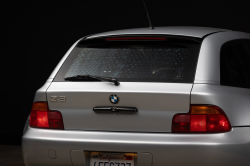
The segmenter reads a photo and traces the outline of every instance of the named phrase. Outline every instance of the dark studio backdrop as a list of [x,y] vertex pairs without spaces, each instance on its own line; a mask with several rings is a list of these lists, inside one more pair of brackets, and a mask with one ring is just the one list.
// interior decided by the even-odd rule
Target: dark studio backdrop
[[[114,30],[133,28],[148,27],[148,22],[142,0],[125,1],[123,0],[104,0],[100,1],[92,0],[78,0],[54,1],[11,1],[1,4],[1,36],[2,45],[1,54],[1,83],[2,93],[0,121],[1,128],[0,137],[0,144],[13,144],[20,145],[22,132],[24,124],[30,112],[35,93],[44,83],[62,57],[74,42],[85,35]],[[155,27],[160,26],[190,26],[211,27],[228,29],[250,33],[250,4],[249,0],[228,1],[188,0],[145,0],[152,22]]]

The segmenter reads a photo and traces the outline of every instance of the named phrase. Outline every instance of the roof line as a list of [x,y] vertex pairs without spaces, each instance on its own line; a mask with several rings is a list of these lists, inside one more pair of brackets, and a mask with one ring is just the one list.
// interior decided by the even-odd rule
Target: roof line
[[206,35],[201,38],[204,39],[209,36],[216,33],[224,32],[226,31],[216,31],[218,32],[213,32]]
[[185,36],[201,38],[201,39],[205,36],[209,35],[216,32],[227,31],[231,31],[231,30],[215,28],[197,27],[176,26],[175,26],[170,26],[166,27],[155,27],[155,29],[154,30],[150,30],[147,28],[140,28],[128,29],[118,30],[100,33],[94,34],[88,37],[88,38],[92,38],[96,37],[112,35],[138,35],[142,34],[153,35],[174,35]]

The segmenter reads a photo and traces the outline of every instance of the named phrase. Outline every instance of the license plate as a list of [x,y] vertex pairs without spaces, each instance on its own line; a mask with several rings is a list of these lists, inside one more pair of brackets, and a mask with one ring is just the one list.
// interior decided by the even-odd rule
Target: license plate
[[91,152],[90,155],[90,166],[134,166],[135,158],[136,154],[132,153],[107,153],[95,152]]

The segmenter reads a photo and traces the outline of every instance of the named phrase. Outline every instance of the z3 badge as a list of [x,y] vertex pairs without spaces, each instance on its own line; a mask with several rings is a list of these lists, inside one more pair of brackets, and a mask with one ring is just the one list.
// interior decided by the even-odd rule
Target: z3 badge
[[57,102],[55,101],[65,102],[66,101],[66,97],[64,96],[58,96],[60,97],[56,96],[51,96],[51,102]]

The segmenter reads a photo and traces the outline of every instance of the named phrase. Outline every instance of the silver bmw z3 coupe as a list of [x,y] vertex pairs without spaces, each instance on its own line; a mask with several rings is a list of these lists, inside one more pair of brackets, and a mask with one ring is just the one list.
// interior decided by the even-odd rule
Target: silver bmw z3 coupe
[[246,33],[222,29],[194,27],[157,27],[153,29],[144,28],[115,31],[91,35],[80,39],[71,47],[56,67],[44,85],[36,92],[32,109],[25,126],[22,141],[22,149],[25,166],[202,166],[250,166],[250,34]]

